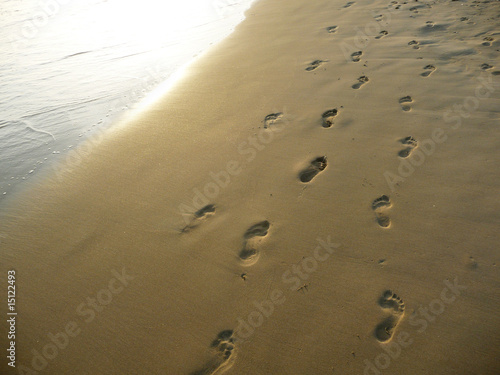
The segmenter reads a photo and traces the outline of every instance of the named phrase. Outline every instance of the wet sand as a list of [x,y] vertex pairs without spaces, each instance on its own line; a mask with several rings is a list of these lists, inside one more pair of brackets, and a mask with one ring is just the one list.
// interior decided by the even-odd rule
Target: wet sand
[[500,370],[498,241],[500,184],[498,179],[500,78],[499,2],[476,2],[304,1],[259,0],[233,34],[193,64],[167,95],[79,148],[82,158],[77,168],[61,164],[12,199],[2,218],[1,269],[16,269],[18,318],[17,365],[49,374],[495,374]]

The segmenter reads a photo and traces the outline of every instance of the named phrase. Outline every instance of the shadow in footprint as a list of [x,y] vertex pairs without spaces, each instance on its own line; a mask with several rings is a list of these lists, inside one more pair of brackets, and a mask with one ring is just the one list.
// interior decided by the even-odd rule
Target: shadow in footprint
[[338,26],[334,25],[336,26],[330,26],[326,28],[326,31],[329,33],[334,33],[338,30]]
[[310,182],[311,181],[321,172],[327,167],[327,160],[326,156],[322,156],[316,158],[311,161],[309,166],[305,169],[299,173],[299,178],[301,182],[306,183]]
[[322,65],[328,61],[326,60],[315,60],[309,64],[305,69],[307,71],[313,71],[315,70]]
[[419,42],[415,40],[413,40],[409,42],[408,45],[412,46],[414,49],[418,49],[420,48],[419,46]]
[[398,154],[401,158],[405,158],[409,157],[412,151],[418,146],[418,141],[417,143],[416,139],[411,136],[409,136],[399,140],[402,144],[407,146],[405,149],[401,150]]
[[484,37],[483,40],[484,42],[481,44],[484,46],[491,46],[492,43],[495,39],[493,37],[487,36],[488,37]]
[[214,204],[209,204],[194,213],[192,218],[190,222],[180,231],[183,232],[187,232],[192,229],[196,227],[209,217],[215,214],[216,208]]
[[325,128],[330,128],[334,123],[333,121],[338,114],[338,110],[336,108],[325,111],[322,115],[322,126]]
[[352,86],[353,89],[358,89],[363,85],[369,81],[369,79],[368,77],[363,75],[358,78],[358,82],[353,85]]
[[430,76],[436,69],[435,66],[431,65],[427,65],[422,69],[426,70],[421,74],[422,77],[426,77]]
[[264,120],[264,129],[267,129],[282,118],[283,117],[283,113],[279,112],[280,113],[273,113],[266,116]]
[[359,62],[362,55],[362,51],[356,51],[351,54],[351,58],[353,62]]
[[388,32],[385,30],[381,30],[383,31],[380,31],[379,35],[376,36],[375,39],[379,39],[383,38],[383,37],[388,35]]
[[261,238],[267,236],[270,227],[270,223],[266,220],[258,223],[252,226],[245,232],[244,237],[244,244],[242,249],[239,255],[240,259],[247,265],[252,265],[256,263],[260,255],[260,253],[257,249],[259,243]]
[[379,305],[384,309],[391,309],[390,315],[381,322],[375,329],[374,334],[378,341],[384,343],[390,341],[394,335],[395,330],[404,315],[405,307],[403,300],[398,296],[390,290],[386,290],[382,295],[379,300]]
[[372,208],[375,212],[377,222],[381,228],[386,228],[390,227],[391,223],[390,219],[386,212],[392,205],[391,201],[387,195],[383,195],[372,202]]
[[234,350],[234,339],[232,330],[226,330],[219,333],[216,339],[211,343],[211,348],[214,352],[214,357],[201,369],[190,374],[191,375],[212,375],[219,374],[231,367],[233,363],[235,355]]
[[413,98],[412,100],[411,96],[406,96],[399,99],[399,103],[400,103],[403,110],[404,111],[409,111],[411,110],[411,106],[408,104],[413,102]]

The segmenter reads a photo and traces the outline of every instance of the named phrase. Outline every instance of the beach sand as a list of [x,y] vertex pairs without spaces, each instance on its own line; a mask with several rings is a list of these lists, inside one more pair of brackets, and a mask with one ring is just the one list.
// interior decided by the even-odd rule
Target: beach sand
[[499,104],[500,100],[500,2],[444,1],[433,2],[261,0],[254,4],[234,33],[194,62],[171,90],[147,108],[80,146],[78,163],[61,163],[12,199],[2,218],[1,275],[16,269],[17,301],[17,369],[11,373],[77,374],[499,374],[500,370],[500,314],[498,256],[500,209],[498,167],[500,160]]

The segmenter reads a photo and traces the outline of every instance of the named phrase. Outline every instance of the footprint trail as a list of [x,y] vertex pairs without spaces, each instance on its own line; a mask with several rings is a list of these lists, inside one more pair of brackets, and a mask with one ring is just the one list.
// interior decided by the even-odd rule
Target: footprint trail
[[322,115],[323,122],[322,126],[325,128],[329,128],[335,123],[333,122],[338,113],[338,111],[336,108],[325,111]]
[[244,244],[239,256],[241,260],[245,265],[249,266],[255,264],[258,260],[260,256],[260,252],[257,248],[263,238],[267,236],[270,226],[270,222],[266,220],[256,224],[252,226],[245,232],[244,237]]
[[221,374],[233,365],[235,356],[234,349],[234,339],[232,330],[226,330],[219,333],[216,339],[212,342],[211,347],[214,352],[214,356],[212,360],[207,363],[203,368],[190,374],[191,375],[212,375]]
[[358,82],[353,85],[352,86],[353,89],[358,89],[362,86],[369,81],[369,79],[368,77],[363,75],[358,78]]
[[309,64],[305,69],[307,71],[313,71],[320,67],[322,65],[328,61],[326,60],[315,60]]
[[421,74],[422,77],[426,77],[430,76],[436,69],[435,66],[431,65],[427,65],[422,69],[426,70]]
[[391,223],[390,219],[386,212],[392,205],[392,204],[388,196],[384,195],[376,199],[372,203],[372,209],[375,211],[377,222],[381,228],[386,228],[390,227]]
[[327,160],[326,156],[322,156],[316,158],[311,161],[310,165],[299,173],[299,178],[301,182],[306,183],[311,181],[321,172],[327,167]]
[[416,139],[411,136],[409,136],[399,140],[402,144],[407,146],[405,149],[401,150],[398,154],[401,158],[405,158],[409,157],[413,150],[418,147],[418,141],[417,143]]
[[209,217],[215,214],[216,209],[215,205],[211,204],[209,204],[194,213],[192,218],[190,222],[180,231],[184,233],[187,232],[201,224],[201,223]]
[[411,111],[411,106],[408,104],[413,102],[413,100],[411,96],[406,96],[399,99],[399,103],[400,103],[403,110],[404,111]]
[[405,305],[402,299],[397,295],[390,290],[386,290],[380,298],[379,301],[379,305],[384,309],[390,310],[390,315],[381,322],[375,329],[375,338],[382,343],[388,342],[393,338],[395,330],[402,318],[404,314],[405,310]]

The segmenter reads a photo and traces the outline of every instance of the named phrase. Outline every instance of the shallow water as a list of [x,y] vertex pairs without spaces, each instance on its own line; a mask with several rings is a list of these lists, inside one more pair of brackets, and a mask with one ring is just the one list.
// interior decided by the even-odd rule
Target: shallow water
[[242,19],[252,0],[184,0],[180,2],[106,0],[4,0],[0,9],[0,145],[0,200],[19,187],[21,183],[43,169],[60,162],[71,149],[97,131],[110,125],[112,121],[142,100],[157,87],[197,55],[229,34]]

